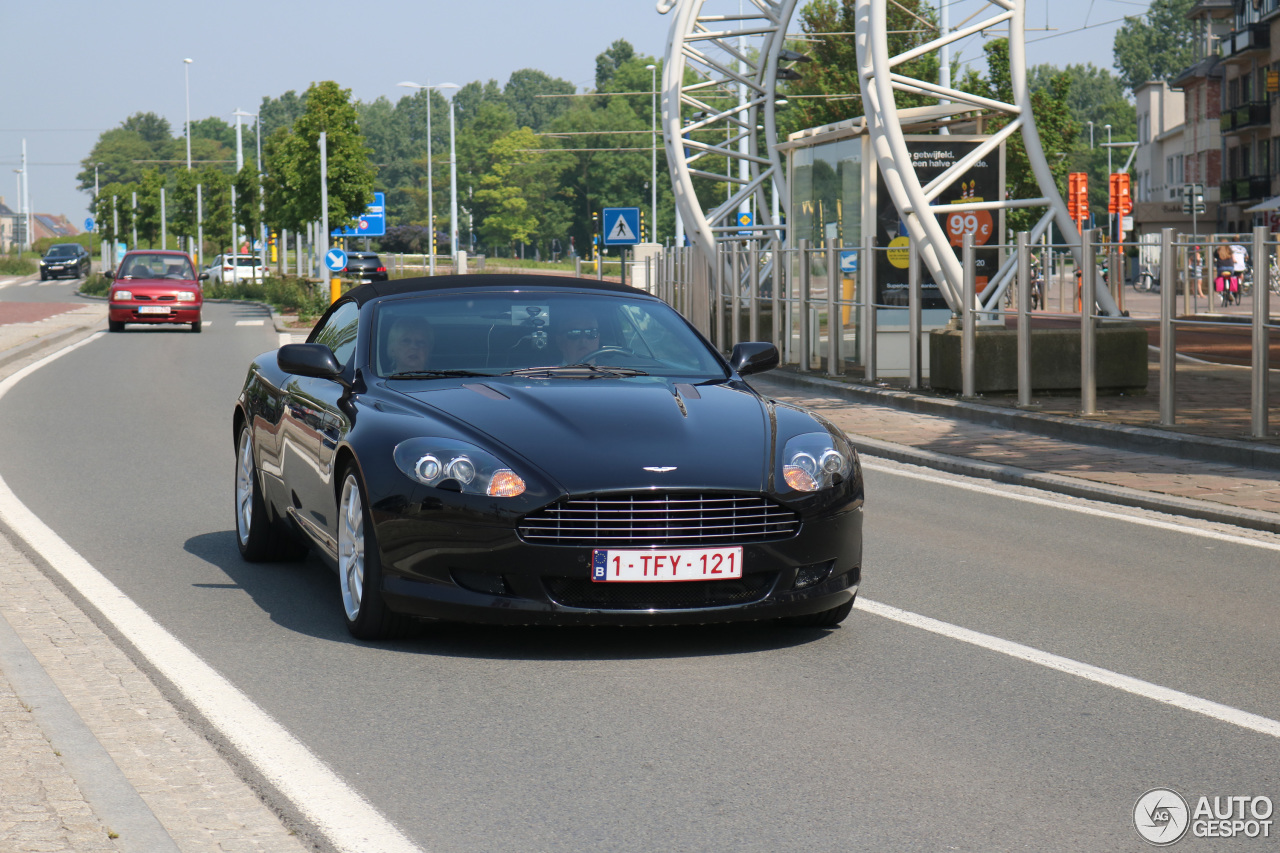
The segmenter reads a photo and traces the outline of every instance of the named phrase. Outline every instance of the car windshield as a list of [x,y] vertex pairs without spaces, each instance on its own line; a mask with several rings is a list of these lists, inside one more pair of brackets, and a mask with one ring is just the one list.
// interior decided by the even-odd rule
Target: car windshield
[[62,244],[51,246],[48,251],[47,256],[51,257],[68,256],[73,256],[77,254],[77,247],[72,245]]
[[[375,324],[375,371],[383,377],[428,378],[460,370],[484,375],[517,374],[593,378],[604,375],[644,375],[675,378],[690,382],[725,379],[728,374],[709,348],[676,312],[662,302],[611,294],[525,292],[424,295],[388,301],[379,306]],[[591,371],[574,365],[592,365]]]
[[192,266],[188,258],[181,256],[154,254],[136,254],[127,256],[121,266],[119,278],[126,279],[174,279],[191,280],[195,279]]

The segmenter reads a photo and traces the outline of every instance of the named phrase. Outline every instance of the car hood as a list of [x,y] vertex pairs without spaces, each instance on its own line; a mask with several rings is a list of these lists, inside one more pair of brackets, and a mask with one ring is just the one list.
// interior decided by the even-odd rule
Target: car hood
[[573,380],[498,377],[445,386],[405,389],[401,392],[483,433],[538,466],[570,493],[656,488],[698,488],[756,492],[767,488],[771,466],[774,423],[772,407],[748,389],[725,384],[693,386],[652,378]]

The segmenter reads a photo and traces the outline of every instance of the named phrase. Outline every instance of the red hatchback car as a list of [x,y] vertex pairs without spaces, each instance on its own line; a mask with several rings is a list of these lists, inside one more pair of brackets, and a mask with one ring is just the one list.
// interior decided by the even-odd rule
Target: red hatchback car
[[145,250],[126,253],[115,273],[106,273],[113,280],[109,297],[109,332],[122,332],[126,323],[147,323],[190,324],[192,331],[200,333],[203,298],[201,281],[208,278],[207,274],[196,275],[195,267],[189,254],[176,251]]

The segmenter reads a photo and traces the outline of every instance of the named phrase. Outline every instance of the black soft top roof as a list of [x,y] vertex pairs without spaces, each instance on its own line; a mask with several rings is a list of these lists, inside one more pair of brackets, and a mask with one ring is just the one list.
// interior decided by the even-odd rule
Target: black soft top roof
[[612,282],[567,276],[509,274],[473,274],[446,276],[427,276],[364,284],[351,289],[347,295],[359,305],[379,297],[419,292],[427,293],[447,290],[488,288],[497,290],[566,289],[615,293],[642,296],[650,296],[644,291]]

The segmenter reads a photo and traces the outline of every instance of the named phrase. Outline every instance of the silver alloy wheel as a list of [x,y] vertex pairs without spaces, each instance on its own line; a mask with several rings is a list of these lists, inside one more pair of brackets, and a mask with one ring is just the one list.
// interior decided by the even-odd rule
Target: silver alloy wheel
[[251,443],[249,439],[249,431],[246,427],[241,433],[237,459],[235,493],[236,505],[237,533],[242,548],[248,544],[253,516],[253,485],[254,467]]
[[349,621],[355,622],[359,615],[364,589],[364,555],[365,541],[363,529],[363,510],[359,487],[354,474],[348,474],[344,482],[339,510],[338,551],[339,574],[344,608]]

